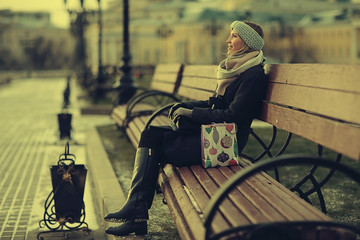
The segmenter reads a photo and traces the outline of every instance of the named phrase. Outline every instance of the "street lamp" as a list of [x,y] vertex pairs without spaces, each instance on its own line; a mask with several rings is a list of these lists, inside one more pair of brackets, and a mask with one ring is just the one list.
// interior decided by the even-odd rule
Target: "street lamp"
[[[81,85],[85,88],[89,87],[88,79],[89,77],[89,72],[86,66],[85,45],[85,39],[84,37],[85,27],[87,24],[86,16],[87,12],[85,10],[83,6],[83,0],[80,1],[82,11],[67,8],[70,17],[71,31],[74,36],[75,36],[76,40],[75,57],[75,61],[77,64],[76,68],[77,74],[78,79]],[[63,0],[66,7],[67,5],[67,0]]]
[[207,30],[211,36],[212,60],[212,62],[213,64],[217,62],[216,55],[216,40],[214,40],[218,32],[222,27],[217,24],[215,18],[212,18],[211,21],[212,22],[205,27],[206,32]]
[[[98,4],[98,10],[85,10],[84,5],[84,0],[80,0],[80,4],[82,10],[79,12],[72,10],[68,10],[70,15],[75,14],[79,17],[81,17],[81,21],[77,22],[75,27],[77,32],[75,33],[79,35],[80,47],[80,54],[82,71],[84,71],[84,78],[88,78],[88,75],[86,74],[87,68],[85,62],[86,57],[85,54],[85,46],[84,31],[84,27],[87,23],[86,19],[86,15],[91,14],[93,15],[97,13],[98,15],[98,24],[99,28],[98,39],[98,73],[95,84],[93,84],[92,89],[93,96],[95,100],[103,96],[106,90],[105,86],[104,86],[106,79],[103,72],[102,55],[102,27],[103,29],[102,17],[101,0],[97,0]],[[67,5],[67,0],[64,0],[64,4]],[[84,87],[89,87],[88,85]],[[85,81],[88,79],[84,79]]]
[[129,1],[127,0],[123,0],[123,55],[122,59],[124,64],[123,65],[120,69],[122,70],[123,74],[121,78],[120,79],[120,84],[118,87],[118,104],[124,104],[135,94],[136,90],[136,89],[133,84],[133,80],[131,76],[131,68],[130,63],[131,57],[129,47]]
[[98,4],[98,24],[99,28],[98,43],[98,73],[97,80],[95,88],[95,96],[95,100],[104,96],[106,89],[105,85],[106,79],[103,72],[102,55],[102,27],[103,29],[102,17],[101,0],[97,0]]

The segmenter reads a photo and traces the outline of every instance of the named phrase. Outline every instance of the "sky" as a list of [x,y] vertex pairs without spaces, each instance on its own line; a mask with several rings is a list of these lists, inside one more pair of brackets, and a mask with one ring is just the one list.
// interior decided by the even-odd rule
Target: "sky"
[[[13,11],[46,11],[51,13],[51,22],[56,26],[64,28],[68,28],[69,24],[69,15],[67,11],[63,0],[0,0],[0,9],[9,9]],[[80,7],[80,0],[67,0],[67,7],[71,9],[75,9]],[[84,0],[86,8],[91,9],[97,9],[97,4],[98,4],[97,0]],[[105,8],[110,0],[102,0],[101,3],[102,7]]]

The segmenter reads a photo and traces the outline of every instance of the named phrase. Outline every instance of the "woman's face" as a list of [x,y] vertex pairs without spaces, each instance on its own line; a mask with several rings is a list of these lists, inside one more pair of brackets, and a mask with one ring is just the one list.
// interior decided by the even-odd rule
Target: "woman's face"
[[229,37],[226,42],[228,45],[228,49],[227,54],[230,55],[238,51],[244,46],[244,42],[243,41],[240,37],[236,32],[235,30],[232,30]]

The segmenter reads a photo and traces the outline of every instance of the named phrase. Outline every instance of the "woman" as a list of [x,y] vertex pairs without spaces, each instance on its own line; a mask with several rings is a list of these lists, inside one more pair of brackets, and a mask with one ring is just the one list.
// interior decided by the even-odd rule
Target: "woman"
[[[180,118],[189,120],[194,124],[200,125],[215,122],[235,122],[238,127],[237,137],[239,153],[245,146],[249,136],[251,122],[259,110],[266,87],[266,82],[263,67],[264,59],[262,49],[264,44],[262,28],[256,24],[247,22],[235,21],[231,25],[230,37],[226,41],[228,45],[227,58],[219,64],[217,75],[218,83],[214,96],[207,101],[193,101],[176,103],[169,112],[169,117],[174,121]],[[130,190],[126,202],[120,211],[106,215],[104,220],[114,222],[123,222],[120,226],[109,227],[105,233],[121,236],[132,233],[139,234],[147,234],[148,210],[151,206],[154,195],[160,164],[170,163],[176,166],[192,165],[201,163],[200,129],[189,131],[174,131],[170,128],[152,127],[143,131],[136,154]]]

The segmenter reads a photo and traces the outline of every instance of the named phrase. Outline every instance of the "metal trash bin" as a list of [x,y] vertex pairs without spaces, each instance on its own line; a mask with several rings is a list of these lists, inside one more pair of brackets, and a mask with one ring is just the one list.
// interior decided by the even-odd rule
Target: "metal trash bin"
[[86,165],[80,164],[75,164],[76,156],[69,153],[69,142],[67,142],[65,148],[65,153],[60,155],[57,165],[50,166],[51,180],[53,189],[45,201],[45,207],[44,218],[39,223],[41,227],[41,222],[50,229],[53,230],[63,230],[64,226],[70,230],[79,229],[81,226],[85,225],[85,229],[88,229],[87,224],[85,221],[85,205],[83,200],[87,171]]
[[54,198],[56,218],[59,221],[64,220],[71,223],[75,222],[79,222],[82,215],[81,211],[83,207],[83,199],[87,170],[84,165],[77,165],[73,164],[65,165],[60,164],[58,165],[53,165],[50,170],[51,172],[52,184],[54,192]]
[[68,113],[61,113],[57,115],[58,119],[59,129],[60,135],[60,139],[67,139],[65,138],[71,139],[71,131],[72,127],[71,126],[72,114]]

